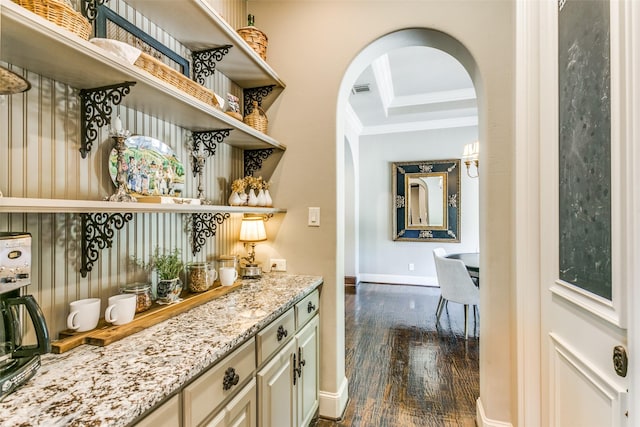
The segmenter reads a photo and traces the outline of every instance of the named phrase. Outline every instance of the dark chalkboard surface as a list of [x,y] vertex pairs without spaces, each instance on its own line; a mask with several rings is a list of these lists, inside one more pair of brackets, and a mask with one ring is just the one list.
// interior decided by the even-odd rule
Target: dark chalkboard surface
[[559,278],[607,299],[611,299],[611,143],[610,62],[609,1],[590,1],[569,0],[561,3],[559,17],[559,223]]

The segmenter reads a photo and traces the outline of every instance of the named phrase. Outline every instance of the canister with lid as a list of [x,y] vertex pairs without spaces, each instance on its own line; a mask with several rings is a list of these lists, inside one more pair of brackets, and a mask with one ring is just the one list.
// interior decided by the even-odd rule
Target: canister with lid
[[211,288],[217,276],[216,271],[210,263],[206,262],[192,262],[187,264],[186,268],[186,272],[188,289],[192,292],[202,292]]
[[121,287],[120,293],[136,294],[136,308],[135,312],[138,313],[148,310],[151,306],[153,302],[151,288],[151,284],[142,282],[138,282],[136,283],[128,284]]

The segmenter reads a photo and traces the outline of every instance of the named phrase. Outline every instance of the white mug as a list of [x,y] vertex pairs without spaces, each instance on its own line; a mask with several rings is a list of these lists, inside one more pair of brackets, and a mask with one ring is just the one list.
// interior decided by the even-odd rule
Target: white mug
[[232,267],[219,267],[219,275],[222,286],[229,286],[233,285],[235,281],[238,277],[238,273],[236,269]]
[[109,305],[105,311],[105,320],[114,325],[123,325],[132,321],[134,317],[136,309],[137,297],[135,294],[121,294],[109,297],[108,301]]
[[100,315],[100,298],[89,298],[74,301],[70,303],[70,313],[67,319],[67,327],[78,332],[88,331],[95,328],[98,323]]
[[207,279],[208,285],[209,287],[213,286],[214,282],[216,281],[218,277],[218,273],[215,268],[211,267],[207,270]]

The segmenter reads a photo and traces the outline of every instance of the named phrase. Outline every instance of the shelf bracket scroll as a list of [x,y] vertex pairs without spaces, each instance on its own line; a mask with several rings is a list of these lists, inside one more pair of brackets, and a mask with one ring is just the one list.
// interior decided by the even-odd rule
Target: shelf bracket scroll
[[98,137],[98,128],[110,123],[112,113],[113,109],[112,105],[119,105],[123,98],[130,93],[131,87],[137,82],[124,82],[124,83],[112,85],[89,89],[81,89],[79,95],[81,99],[81,126],[82,138],[80,150],[82,158],[86,158],[88,153],[91,149],[92,145]]
[[212,237],[216,235],[217,227],[230,217],[230,213],[196,213],[191,214],[192,252],[194,256],[199,252],[206,242],[207,238]]
[[81,6],[81,11],[84,16],[92,23],[96,19],[98,12],[98,8],[104,4],[107,0],[83,0]]
[[82,265],[80,270],[82,277],[86,277],[89,271],[91,271],[101,249],[110,248],[116,231],[122,229],[126,223],[133,218],[133,213],[95,213],[89,214],[80,214],[82,223]]
[[263,161],[267,159],[273,152],[273,148],[268,149],[248,150],[244,150],[244,172],[245,176],[252,176],[255,171],[261,169]]
[[202,86],[205,82],[205,78],[214,74],[217,62],[220,62],[229,51],[232,46],[230,45],[225,45],[220,47],[199,51],[195,51],[192,53],[194,76],[194,80]]
[[257,102],[260,107],[262,104],[263,98],[265,98],[272,92],[276,85],[269,85],[267,86],[258,87],[252,88],[247,88],[243,90],[244,96],[244,114],[245,116],[249,114],[253,111],[253,101]]

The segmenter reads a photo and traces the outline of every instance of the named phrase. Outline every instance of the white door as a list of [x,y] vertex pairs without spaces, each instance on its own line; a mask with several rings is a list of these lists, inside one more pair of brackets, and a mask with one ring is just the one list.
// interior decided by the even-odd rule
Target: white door
[[[631,42],[631,29],[627,22],[631,2],[595,0],[549,0],[541,4],[540,153],[541,234],[542,374],[542,424],[553,427],[626,426],[628,422],[628,399],[629,375],[622,372],[624,355],[628,349],[628,302],[630,285],[637,275],[633,250],[634,231],[633,216],[634,184],[629,167],[634,156],[629,115],[633,109],[628,94],[629,51]],[[614,351],[619,369],[614,368]]]
[[314,416],[319,404],[319,317],[317,314],[296,336],[299,374],[296,386],[297,400],[297,420],[295,425],[299,427],[308,426]]
[[264,427],[290,427],[294,426],[295,408],[296,399],[293,381],[294,370],[293,369],[293,357],[296,341],[292,339],[278,354],[257,373],[258,391],[258,398],[259,426]]

